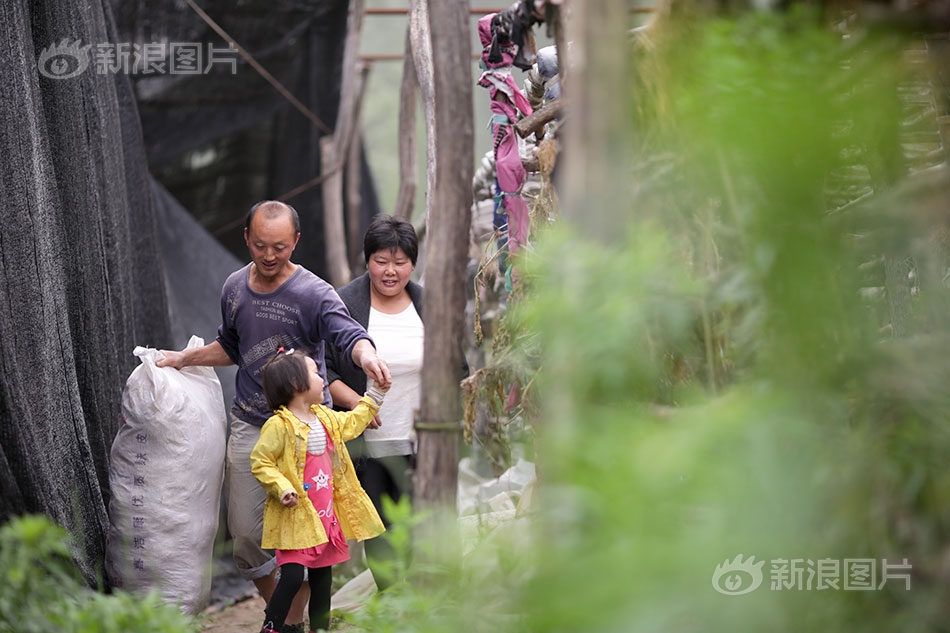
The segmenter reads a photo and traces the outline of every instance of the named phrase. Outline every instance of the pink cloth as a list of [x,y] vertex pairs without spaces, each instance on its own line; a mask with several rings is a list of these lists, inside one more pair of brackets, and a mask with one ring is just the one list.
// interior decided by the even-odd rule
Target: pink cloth
[[297,563],[309,568],[325,567],[344,562],[350,559],[347,543],[335,514],[333,502],[332,459],[331,454],[333,450],[332,440],[327,436],[328,446],[322,455],[307,454],[304,469],[304,483],[309,500],[320,516],[329,541],[316,547],[294,550],[276,550],[276,561],[279,566],[288,563]]
[[[496,144],[495,155],[497,184],[503,195],[502,204],[508,218],[509,247],[512,254],[516,253],[521,247],[527,244],[530,220],[527,204],[520,194],[520,189],[524,181],[525,171],[520,158],[517,139],[510,125],[496,124],[495,134]],[[496,102],[492,102],[494,111]]]
[[516,83],[509,70],[505,69],[491,69],[483,72],[476,83],[480,86],[488,88],[490,98],[494,101],[498,100],[498,94],[502,93],[514,106],[511,110],[511,121],[516,113],[515,108],[527,116],[533,113],[533,109],[529,102]]
[[489,89],[493,114],[492,127],[493,143],[498,186],[502,195],[502,206],[508,219],[508,236],[509,250],[513,254],[527,244],[530,224],[529,210],[520,192],[525,176],[525,170],[521,162],[516,134],[512,126],[517,119],[518,111],[528,116],[533,113],[532,107],[516,83],[509,70],[517,51],[517,46],[511,42],[501,47],[502,61],[494,64],[489,62],[488,58],[492,42],[491,23],[496,14],[491,13],[479,18],[477,29],[483,50],[482,60],[487,70],[479,77],[478,85]]
[[491,25],[491,21],[497,13],[491,13],[481,17],[478,21],[477,28],[481,44],[483,48],[482,56],[482,60],[487,68],[502,67],[511,66],[516,53],[516,45],[510,41],[507,45],[500,47],[502,55],[502,61],[498,63],[492,63],[488,62],[488,58],[492,40]]
[[510,72],[498,70],[487,70],[479,77],[478,85],[488,88],[491,99],[491,109],[494,115],[492,123],[493,144],[498,185],[503,197],[502,202],[508,221],[509,250],[513,254],[527,244],[530,224],[529,210],[525,201],[519,194],[524,181],[525,172],[519,153],[517,137],[512,125],[516,121],[519,110],[526,115],[530,115],[533,111],[530,104],[516,84]]

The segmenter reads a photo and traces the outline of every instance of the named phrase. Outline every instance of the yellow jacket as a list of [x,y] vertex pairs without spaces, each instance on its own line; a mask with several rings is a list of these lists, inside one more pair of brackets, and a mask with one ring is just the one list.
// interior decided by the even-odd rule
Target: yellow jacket
[[[268,493],[264,509],[262,547],[268,549],[301,549],[320,545],[328,541],[322,522],[303,488],[303,476],[309,427],[298,419],[285,407],[281,407],[263,425],[260,436],[251,454],[251,471]],[[364,396],[353,411],[336,412],[322,405],[312,405],[311,410],[322,423],[334,445],[333,461],[334,509],[345,537],[361,541],[381,534],[385,528],[371,501],[359,483],[344,442],[359,436],[380,409],[371,398]],[[279,497],[288,489],[296,490],[298,504],[292,508],[284,506]]]

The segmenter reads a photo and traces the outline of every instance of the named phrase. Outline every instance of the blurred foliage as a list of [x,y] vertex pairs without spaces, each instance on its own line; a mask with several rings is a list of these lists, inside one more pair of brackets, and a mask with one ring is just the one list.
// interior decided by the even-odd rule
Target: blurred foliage
[[130,631],[145,633],[192,633],[198,630],[197,624],[173,606],[164,604],[157,594],[139,596],[121,592],[105,595],[89,589],[73,563],[67,532],[44,516],[24,516],[14,518],[0,528],[0,633],[122,633]]
[[[629,89],[628,121],[638,141],[618,176],[630,184],[629,196],[608,210],[621,238],[611,245],[591,241],[566,219],[535,239],[536,250],[518,261],[523,289],[505,317],[508,374],[530,376],[537,410],[539,494],[531,546],[518,549],[512,541],[470,554],[461,569],[445,569],[445,582],[403,631],[477,630],[489,616],[494,631],[846,631],[938,631],[950,628],[945,596],[950,578],[950,471],[941,466],[950,449],[950,380],[946,249],[929,235],[946,233],[947,171],[917,171],[904,154],[903,55],[910,43],[882,29],[869,33],[847,15],[833,22],[806,7],[779,13],[748,13],[729,19],[659,20],[632,43],[633,77],[613,82]],[[763,564],[758,589],[734,597],[721,592],[755,576],[718,571],[740,556]],[[872,590],[851,590],[855,570],[849,558],[874,564]],[[868,289],[868,264],[905,271]],[[479,578],[472,569],[499,558],[510,562]]]
[[[928,292],[885,295],[884,302],[906,301],[909,313],[941,317],[912,319],[898,338],[862,298],[861,265],[873,257],[911,257],[913,271],[946,271],[943,255],[919,245],[929,227],[922,199],[896,193],[843,210],[840,175],[857,164],[865,169],[876,194],[899,185],[907,170],[900,154],[901,105],[897,98],[904,41],[885,33],[831,31],[816,12],[797,8],[787,13],[752,13],[733,20],[663,25],[636,42],[638,60],[629,120],[639,133],[632,168],[630,203],[613,211],[627,238],[620,246],[586,242],[564,221],[525,265],[532,279],[532,300],[522,303],[524,324],[542,340],[541,390],[545,404],[538,453],[544,494],[537,576],[524,592],[530,631],[739,630],[946,630],[947,549],[950,509],[941,501],[950,484],[940,456],[950,450],[948,431],[946,286],[931,282]],[[745,596],[726,596],[712,589],[714,571],[740,554],[764,562],[762,586]],[[876,567],[874,591],[846,591],[847,559],[871,559]],[[820,561],[837,561],[836,589],[817,590],[814,576]],[[796,560],[804,576],[777,587],[779,559]],[[892,577],[881,588],[886,558]]]

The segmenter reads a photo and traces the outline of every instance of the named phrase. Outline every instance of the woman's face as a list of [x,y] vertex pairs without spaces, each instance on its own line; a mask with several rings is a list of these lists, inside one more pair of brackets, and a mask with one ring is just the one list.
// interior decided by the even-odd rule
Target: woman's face
[[396,297],[404,292],[414,267],[410,259],[400,247],[394,250],[382,249],[377,251],[370,256],[367,266],[373,292],[381,297]]

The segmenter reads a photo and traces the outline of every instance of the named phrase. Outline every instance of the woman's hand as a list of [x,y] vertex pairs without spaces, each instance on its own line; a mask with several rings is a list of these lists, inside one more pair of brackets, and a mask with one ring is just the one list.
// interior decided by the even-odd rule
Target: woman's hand
[[297,505],[298,501],[296,493],[292,490],[287,490],[282,496],[280,500],[283,505],[287,507],[293,507]]

